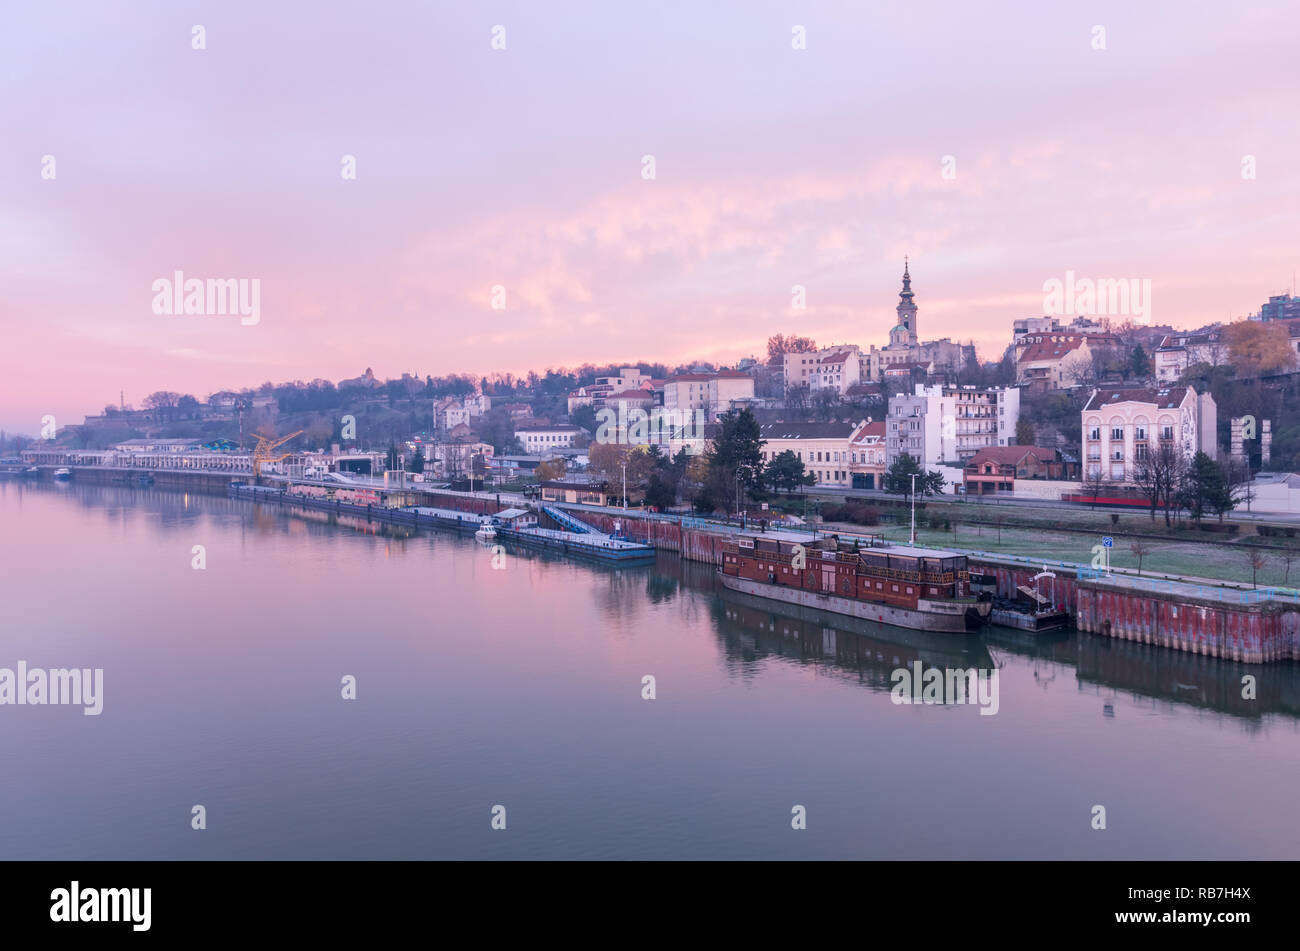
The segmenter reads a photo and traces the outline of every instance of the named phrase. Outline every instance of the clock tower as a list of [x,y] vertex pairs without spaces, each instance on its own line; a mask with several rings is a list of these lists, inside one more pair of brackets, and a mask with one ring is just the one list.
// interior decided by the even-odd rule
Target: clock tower
[[908,262],[905,256],[905,267],[902,280],[902,289],[900,293],[900,302],[897,307],[898,324],[890,331],[890,347],[915,347],[918,343],[917,320],[917,308],[914,302]]

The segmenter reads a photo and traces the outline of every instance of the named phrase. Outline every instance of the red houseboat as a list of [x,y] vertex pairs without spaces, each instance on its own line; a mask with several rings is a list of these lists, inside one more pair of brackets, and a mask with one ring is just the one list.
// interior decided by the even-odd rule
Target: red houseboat
[[725,546],[720,578],[727,589],[812,608],[913,629],[955,632],[976,631],[989,621],[992,605],[991,595],[971,592],[966,556],[945,550],[898,546],[870,547],[841,541],[835,536],[802,543],[764,535],[737,535],[734,542]]

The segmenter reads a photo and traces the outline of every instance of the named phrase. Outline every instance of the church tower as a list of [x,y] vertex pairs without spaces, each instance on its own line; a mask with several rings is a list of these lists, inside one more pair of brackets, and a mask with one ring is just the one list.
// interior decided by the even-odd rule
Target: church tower
[[914,302],[908,263],[905,256],[905,266],[900,295],[900,302],[897,306],[898,324],[890,331],[890,345],[898,347],[913,347],[918,344],[917,317],[917,308]]

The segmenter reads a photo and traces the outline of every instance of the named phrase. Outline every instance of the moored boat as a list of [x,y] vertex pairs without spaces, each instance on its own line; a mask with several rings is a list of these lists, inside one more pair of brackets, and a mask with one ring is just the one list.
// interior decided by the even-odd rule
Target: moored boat
[[53,476],[56,481],[70,481],[72,477],[72,472],[70,468],[62,467],[54,470]]
[[988,623],[993,601],[989,593],[971,593],[966,555],[944,550],[898,546],[869,547],[841,541],[835,536],[804,542],[762,534],[740,535],[725,546],[720,581],[728,589],[806,607],[919,630],[958,632],[977,631]]
[[490,524],[483,524],[475,533],[475,537],[480,540],[492,540],[496,538],[497,533],[495,527]]

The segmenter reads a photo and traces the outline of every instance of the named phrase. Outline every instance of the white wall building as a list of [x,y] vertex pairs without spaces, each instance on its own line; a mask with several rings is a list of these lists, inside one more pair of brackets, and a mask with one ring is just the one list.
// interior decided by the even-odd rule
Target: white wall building
[[1217,459],[1217,409],[1211,393],[1199,394],[1191,387],[1162,388],[1108,388],[1094,390],[1081,413],[1083,432],[1084,479],[1099,477],[1106,482],[1133,484],[1136,470],[1165,441],[1171,441],[1189,461],[1198,450]]
[[866,425],[864,421],[857,424],[836,422],[830,423],[779,423],[765,424],[760,427],[760,435],[764,442],[761,453],[765,464],[784,451],[792,451],[804,464],[805,470],[813,475],[818,485],[851,486],[853,468],[851,453],[857,451],[851,445],[851,439],[860,428]]
[[898,393],[889,397],[886,421],[886,441],[887,463],[890,467],[904,452],[920,460],[923,466],[936,466],[943,462],[965,462],[985,447],[1013,445],[1020,408],[1020,390],[1014,387],[979,388],[971,386],[917,384],[913,394]]
[[783,354],[785,389],[806,385],[812,391],[831,389],[841,395],[861,379],[861,349],[855,345],[839,345],[812,352]]
[[1218,328],[1202,332],[1166,335],[1154,353],[1153,360],[1156,378],[1161,382],[1172,383],[1177,381],[1189,367],[1203,363],[1214,366],[1226,361],[1228,357],[1227,347]]
[[698,373],[684,374],[669,378],[664,385],[664,409],[690,413],[697,409],[703,410],[710,421],[728,410],[732,400],[754,398],[754,381],[751,375],[738,371],[718,371],[713,373]]
[[515,434],[522,444],[526,454],[542,454],[554,450],[573,447],[577,436],[584,431],[579,427],[566,424],[556,424],[554,425],[535,425],[516,429]]

